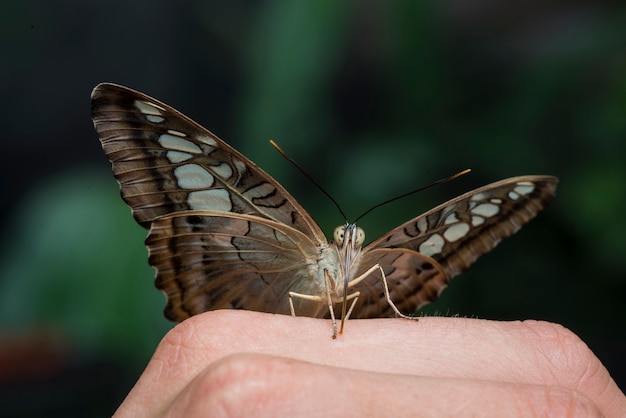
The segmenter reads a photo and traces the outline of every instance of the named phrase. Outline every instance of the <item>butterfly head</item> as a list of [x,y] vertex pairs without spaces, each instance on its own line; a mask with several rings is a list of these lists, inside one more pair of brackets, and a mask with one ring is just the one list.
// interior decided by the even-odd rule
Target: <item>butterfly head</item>
[[333,234],[333,240],[336,245],[341,248],[344,247],[349,246],[352,248],[360,248],[364,242],[365,236],[363,229],[353,224],[345,223],[347,224],[336,227]]

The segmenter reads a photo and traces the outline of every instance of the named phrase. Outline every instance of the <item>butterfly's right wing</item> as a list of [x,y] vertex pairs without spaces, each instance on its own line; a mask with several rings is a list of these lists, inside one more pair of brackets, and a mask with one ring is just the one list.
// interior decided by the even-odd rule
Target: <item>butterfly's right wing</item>
[[[374,264],[379,264],[385,272],[392,300],[402,313],[410,314],[426,303],[434,301],[452,278],[470,266],[482,255],[492,250],[500,241],[516,232],[546,206],[555,195],[558,179],[551,176],[520,176],[499,181],[479,188],[453,199],[398,227],[371,243],[363,249],[356,278]],[[393,311],[382,296],[383,289],[379,274],[371,274],[351,290],[361,292],[361,307],[355,310],[354,317],[377,317],[394,315]]]
[[[181,321],[189,317],[206,311],[220,309],[241,309],[290,315],[289,300],[289,291],[316,296],[324,295],[323,280],[318,280],[318,260],[319,248],[304,234],[283,224],[253,216],[214,211],[186,211],[163,216],[153,221],[146,243],[148,247],[150,264],[157,269],[156,286],[166,294],[168,302],[165,311],[166,317],[174,321]],[[294,298],[295,309],[298,316],[324,317],[329,309],[326,304]]]
[[97,86],[92,93],[92,114],[94,125],[106,154],[112,164],[114,174],[120,185],[122,197],[131,208],[138,223],[147,228],[154,219],[167,214],[188,210],[212,210],[254,215],[283,223],[304,233],[316,241],[325,242],[326,238],[315,222],[288,192],[275,180],[247,158],[206,129],[171,107],[153,98],[128,88],[113,84],[104,83]]

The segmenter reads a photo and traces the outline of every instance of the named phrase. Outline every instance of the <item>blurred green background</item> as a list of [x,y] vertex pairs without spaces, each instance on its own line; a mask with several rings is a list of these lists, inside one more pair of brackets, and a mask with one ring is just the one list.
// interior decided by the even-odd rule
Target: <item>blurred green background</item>
[[561,180],[556,200],[544,213],[454,281],[427,313],[509,320],[533,318],[562,323],[584,339],[604,363],[622,389],[626,388],[626,218],[622,212],[626,206],[626,7],[609,2],[569,2],[460,0],[432,1],[136,1],[83,2],[28,0],[0,3],[0,140],[3,148],[0,267],[0,403],[6,416],[109,416],[130,389],[170,325],[162,316],[164,297],[155,289],[143,242],[146,232],[136,225],[122,200],[91,124],[89,94],[97,82],[110,81],[138,89],[178,108],[235,146],[285,185],[328,233],[343,221],[332,204],[270,147],[267,140],[274,139],[336,198],[353,218],[372,205],[470,166],[470,175],[379,209],[361,221],[369,240],[457,194],[506,177],[525,174],[554,174]]

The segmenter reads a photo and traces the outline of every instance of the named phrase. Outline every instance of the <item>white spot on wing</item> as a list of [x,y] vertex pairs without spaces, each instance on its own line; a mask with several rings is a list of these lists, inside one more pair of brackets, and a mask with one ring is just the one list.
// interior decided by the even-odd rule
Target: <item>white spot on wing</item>
[[174,151],[170,151],[168,152],[167,153],[167,157],[171,163],[175,163],[174,164],[183,162],[188,160],[194,157],[190,154],[184,152]]
[[186,134],[182,132],[170,129],[169,128],[167,132],[172,135],[174,135],[180,137],[187,137],[187,134]]
[[163,117],[154,115],[146,115],[146,119],[150,122],[155,123],[160,123],[164,121],[165,120]]
[[136,108],[146,115],[152,115],[161,116],[164,111],[166,111],[162,107],[150,102],[135,100],[134,104]]
[[508,193],[508,197],[512,200],[517,200],[520,196],[519,194],[513,191],[511,191]]
[[483,192],[484,193],[479,193],[471,197],[470,200],[473,201],[485,200],[488,196],[487,194]]
[[188,202],[189,206],[194,210],[206,210],[227,211],[231,211],[232,207],[229,193],[224,189],[214,189],[210,190],[200,190],[189,193]]
[[446,229],[446,230],[443,234],[444,238],[450,242],[454,242],[464,237],[470,229],[470,226],[466,223],[460,223],[453,225]]
[[493,198],[489,200],[491,201],[489,202],[496,204],[502,204],[502,200],[498,198]]
[[232,168],[227,163],[223,163],[218,166],[216,166],[212,167],[213,171],[221,178],[225,179],[229,179],[232,175]]
[[471,213],[474,214],[485,217],[490,217],[496,215],[500,210],[499,206],[489,203],[484,203],[477,206],[471,210]]
[[535,187],[533,183],[527,182],[518,182],[515,188],[514,189],[515,192],[521,195],[525,195],[531,193],[534,189]]
[[445,219],[444,224],[449,224],[458,222],[459,220],[455,213],[452,213]]
[[473,215],[471,219],[472,226],[478,226],[484,223],[485,221],[485,219],[481,216]]
[[200,166],[196,164],[188,164],[175,168],[174,173],[178,181],[179,187],[189,190],[194,190],[210,188],[214,183],[214,178],[210,173]]
[[209,136],[204,135],[200,135],[196,138],[201,142],[207,144],[214,147],[217,146],[217,141],[211,137]]
[[195,144],[185,139],[175,136],[167,134],[162,134],[158,140],[159,144],[165,148],[172,150],[181,151],[189,153],[202,153],[201,149]]
[[426,241],[422,242],[419,247],[419,252],[427,256],[432,256],[441,253],[442,250],[445,243],[445,240],[438,234],[434,234],[429,237]]

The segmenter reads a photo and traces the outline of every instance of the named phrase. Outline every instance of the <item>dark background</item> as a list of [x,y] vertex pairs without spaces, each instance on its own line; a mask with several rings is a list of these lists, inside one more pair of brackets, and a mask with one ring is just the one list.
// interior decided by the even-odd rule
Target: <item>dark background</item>
[[458,193],[513,175],[552,174],[562,179],[556,200],[544,213],[457,279],[427,313],[509,320],[530,318],[558,322],[576,332],[602,360],[622,389],[626,388],[626,254],[624,243],[626,224],[626,8],[607,1],[495,1],[491,0],[295,2],[285,1],[118,1],[98,2],[25,0],[0,3],[0,143],[2,147],[0,225],[0,405],[10,416],[109,416],[132,386],[170,324],[162,317],[163,297],[152,285],[153,272],[146,262],[145,235],[123,203],[90,121],[90,92],[98,82],[111,81],[135,88],[174,106],[228,141],[284,184],[329,233],[343,220],[331,203],[267,144],[273,138],[335,197],[353,218],[372,205],[470,166],[472,174],[375,211],[360,222],[371,239]]

